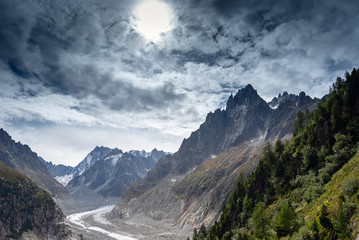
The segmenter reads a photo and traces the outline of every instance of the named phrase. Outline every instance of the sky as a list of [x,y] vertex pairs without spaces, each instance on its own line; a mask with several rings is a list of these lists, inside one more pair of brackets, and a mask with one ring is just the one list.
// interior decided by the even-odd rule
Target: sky
[[0,0],[0,126],[16,140],[28,145],[47,161],[75,166],[96,146],[117,147],[124,150],[136,149],[149,151],[155,148],[171,152],[177,151],[182,141],[204,121],[208,112],[224,107],[229,96],[248,84],[252,84],[262,98],[268,101],[284,91],[297,94],[302,91],[313,97],[323,97],[337,77],[358,66],[359,46],[359,1],[355,0],[183,0],[50,0]]

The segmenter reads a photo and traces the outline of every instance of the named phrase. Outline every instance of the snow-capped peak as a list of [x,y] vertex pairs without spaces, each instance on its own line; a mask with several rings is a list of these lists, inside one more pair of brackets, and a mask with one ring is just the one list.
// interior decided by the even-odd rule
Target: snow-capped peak
[[103,159],[112,149],[105,147],[100,147],[96,146],[85,158],[82,162],[81,162],[75,167],[75,171],[74,176],[80,175],[82,174],[91,167],[97,162]]

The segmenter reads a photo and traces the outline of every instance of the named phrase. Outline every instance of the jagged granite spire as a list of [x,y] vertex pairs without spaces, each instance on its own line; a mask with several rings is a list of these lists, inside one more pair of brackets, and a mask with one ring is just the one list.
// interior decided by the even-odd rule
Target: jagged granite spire
[[302,106],[309,103],[314,100],[318,100],[317,99],[313,99],[309,96],[306,95],[304,91],[300,92],[299,96],[294,94],[287,94],[289,93],[285,91],[283,94],[279,94],[278,97],[274,97],[268,104],[272,109],[277,109],[282,103],[286,103],[290,101],[298,102],[296,104],[300,106]]

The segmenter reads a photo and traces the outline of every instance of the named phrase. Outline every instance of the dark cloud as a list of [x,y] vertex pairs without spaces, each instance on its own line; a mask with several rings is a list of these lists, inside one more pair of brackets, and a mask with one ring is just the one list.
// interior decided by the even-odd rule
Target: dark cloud
[[[173,3],[178,11],[182,35],[183,36],[194,34],[198,40],[197,45],[189,44],[194,48],[203,51],[207,50],[201,46],[212,45],[219,51],[228,51],[234,47],[232,38],[238,40],[237,45],[241,45],[245,39],[257,43],[248,47],[261,51],[260,47],[256,47],[263,37],[270,36],[273,32],[278,34],[278,37],[290,39],[296,31],[291,31],[297,29],[305,35],[311,30],[313,35],[306,39],[311,42],[303,42],[304,46],[297,46],[303,48],[310,47],[311,43],[316,44],[316,37],[321,34],[325,34],[331,32],[336,32],[343,36],[343,39],[350,41],[349,45],[354,44],[356,33],[355,26],[358,19],[356,12],[359,10],[359,3],[356,1],[322,1],[302,0],[279,1],[274,0],[264,1],[259,0],[251,1],[216,0],[210,1],[192,1],[185,7],[179,7],[182,3]],[[222,35],[228,44],[221,42],[214,44],[212,37],[202,37],[210,31],[214,31],[219,28],[221,29]],[[268,47],[273,48],[280,51],[284,43],[279,41]],[[323,50],[328,51],[329,56],[331,47],[337,47],[333,41],[333,46],[326,46]],[[287,29],[282,28],[283,25],[288,25]],[[279,33],[280,28],[285,31]]]
[[178,65],[183,65],[188,62],[199,63],[204,63],[209,65],[210,66],[217,65],[218,63],[221,59],[225,59],[230,56],[228,53],[219,51],[214,53],[205,53],[201,51],[194,49],[195,50],[185,52],[180,50],[173,50],[171,53],[172,57],[177,60]]
[[[124,1],[95,1],[90,4],[70,1],[29,2],[15,1],[1,1],[1,14],[0,49],[1,59],[9,64],[16,73],[26,75],[33,74],[46,84],[64,93],[71,92],[87,84],[93,84],[99,79],[109,84],[116,82],[116,78],[106,76],[106,71],[93,63],[72,62],[78,71],[70,70],[63,62],[63,55],[82,55],[94,60],[109,57],[108,54],[116,53],[117,63],[121,69],[147,77],[182,68],[187,62],[202,63],[212,66],[219,65],[226,59],[233,59],[244,66],[249,66],[241,57],[254,50],[259,52],[264,58],[277,58],[293,51],[307,52],[317,47],[319,34],[338,34],[330,37],[340,41],[340,45],[344,44],[351,45],[356,37],[354,25],[358,18],[354,16],[359,4],[355,1],[325,1],[297,0],[283,1],[235,1],[231,0],[193,1],[175,1],[170,3],[173,7],[178,24],[173,31],[173,37],[170,44],[160,49],[155,45],[144,44],[140,36],[131,28],[130,15],[136,3],[129,4]],[[347,63],[352,59],[337,59],[329,54],[322,60],[331,59],[336,62]],[[324,46],[319,48],[321,52],[330,50],[335,42],[324,42]],[[86,95],[86,90],[91,88],[84,87],[79,95]],[[94,81],[90,80],[92,75],[96,76]],[[298,46],[293,46],[295,40]]]
[[52,86],[58,91],[64,94],[68,94],[80,98],[84,98],[90,95],[98,98],[105,104],[115,110],[140,111],[153,109],[154,108],[161,108],[176,104],[185,98],[184,94],[176,93],[174,85],[169,82],[165,82],[162,86],[152,87],[147,88],[135,85],[125,79],[117,79],[109,73],[101,73],[95,66],[88,64],[90,65],[79,66],[76,68],[64,68],[49,72],[45,77],[46,79],[50,79]]
[[[170,90],[155,83],[152,87],[144,87],[140,85],[141,78],[149,78],[172,71],[185,71],[186,63],[205,64],[211,67],[234,67],[238,64],[248,73],[264,65],[259,62],[270,58],[274,60],[283,59],[281,66],[291,65],[290,57],[314,58],[322,64],[321,68],[334,72],[351,67],[356,51],[350,51],[350,46],[354,45],[358,35],[355,25],[357,18],[358,3],[354,1],[312,1],[308,0],[274,1],[235,1],[231,0],[195,1],[176,1],[171,3],[178,22],[169,39],[169,44],[160,47],[155,44],[146,44],[131,26],[130,16],[135,3],[129,4],[124,1],[95,1],[90,4],[70,1],[54,1],[46,2],[38,1],[28,2],[16,1],[1,1],[1,10],[0,53],[2,61],[6,62],[14,73],[23,78],[34,77],[57,93],[70,94],[79,98],[94,96],[115,109],[124,109],[118,102],[134,99],[139,109],[149,109],[151,104],[155,107],[162,107],[183,99],[184,95],[175,93],[177,88],[186,88],[172,83]],[[114,75],[117,69],[134,74],[139,77],[136,82]],[[333,47],[339,49],[335,55],[330,51]],[[109,67],[100,64],[110,65],[113,60],[114,65]]]
[[234,93],[242,86],[252,84],[267,101],[285,90],[294,94],[304,91],[313,96],[320,97],[325,94],[336,77],[357,66],[359,51],[357,44],[359,37],[359,2],[355,0],[290,0],[286,1],[270,0],[166,0],[173,12],[173,29],[163,34],[159,42],[151,42],[136,31],[133,25],[133,10],[143,0],[94,0],[88,1],[56,0],[48,1],[0,0],[0,89],[1,111],[7,113],[0,117],[0,124],[26,125],[26,121],[69,125],[104,126],[124,129],[129,126],[142,132],[149,130],[173,136],[180,140],[198,127],[208,112],[223,106],[230,93]]
[[[129,15],[128,10],[131,6],[126,6],[123,1],[119,7],[119,2],[98,3],[98,8],[84,4],[77,4],[70,1],[53,1],[49,3],[36,2],[30,3],[23,1],[2,1],[0,16],[1,27],[0,36],[0,55],[3,61],[7,63],[12,71],[17,75],[24,78],[35,77],[55,92],[82,98],[89,96],[96,96],[105,104],[116,110],[122,109],[139,111],[168,106],[184,98],[184,94],[177,94],[173,84],[166,82],[161,86],[145,88],[134,84],[125,79],[118,79],[92,62],[99,58],[98,52],[109,51],[108,47],[113,37],[126,38],[126,35],[115,35],[129,29],[127,22],[117,18],[106,20],[102,14],[103,10],[107,16],[114,6],[122,9],[117,14],[124,16]],[[151,72],[153,59],[145,59],[141,56],[137,57],[130,53],[132,49],[127,49],[122,49],[122,67],[129,68],[133,71]],[[84,56],[84,62],[76,60],[76,56]],[[153,71],[159,73],[161,69],[155,69]],[[126,33],[131,35],[131,30]],[[127,41],[135,41],[133,38]]]

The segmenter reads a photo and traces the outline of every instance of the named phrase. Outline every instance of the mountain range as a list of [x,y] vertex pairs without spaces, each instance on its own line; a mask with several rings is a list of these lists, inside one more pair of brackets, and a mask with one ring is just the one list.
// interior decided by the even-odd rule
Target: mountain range
[[87,170],[92,167],[95,163],[103,159],[111,150],[110,148],[104,147],[100,147],[96,146],[95,149],[90,152],[78,165],[74,167],[62,165],[63,164],[56,165],[51,162],[48,162],[40,158],[46,166],[50,174],[56,179],[64,186],[66,186],[73,178],[82,174]]
[[268,103],[260,97],[250,84],[229,97],[225,110],[218,109],[213,113],[208,114],[204,123],[200,125],[199,129],[191,133],[189,138],[183,140],[178,152],[164,157],[152,168],[146,176],[126,190],[124,196],[109,215],[110,218],[125,222],[138,219],[150,223],[154,220],[164,223],[171,222],[174,235],[169,238],[176,239],[179,232],[185,229],[190,229],[203,223],[210,224],[218,219],[221,206],[228,198],[235,187],[233,184],[240,171],[248,175],[255,169],[261,150],[266,142],[273,142],[277,139],[291,139],[293,123],[298,111],[314,110],[320,99],[312,99],[303,92],[298,95],[283,93]]
[[[70,182],[66,185],[66,188],[72,197],[78,201],[88,205],[88,204],[103,205],[105,202],[110,203],[116,203],[126,189],[145,176],[150,169],[156,164],[159,159],[168,153],[154,149],[150,152],[134,150],[124,152],[117,148],[112,149],[104,147],[97,147],[87,155],[84,160],[77,165],[73,170],[72,175],[74,176]],[[85,198],[82,196],[88,196]]]
[[[261,98],[252,86],[248,85],[229,97],[225,108],[210,112],[203,123],[183,141],[178,151],[172,155],[155,149],[150,152],[133,150],[125,152],[118,148],[96,147],[75,167],[56,165],[41,158],[27,146],[13,140],[8,133],[0,128],[0,179],[1,189],[0,202],[1,206],[0,233],[4,239],[16,237],[25,238],[50,236],[54,239],[78,238],[67,224],[62,211],[56,204],[70,212],[106,204],[117,204],[104,220],[120,231],[135,235],[140,233],[140,239],[183,239],[191,234],[193,228],[200,228],[199,232],[194,231],[193,239],[229,239],[233,236],[274,236],[275,231],[277,237],[292,235],[299,236],[340,236],[349,237],[358,236],[357,220],[359,216],[357,206],[359,183],[356,166],[358,162],[357,145],[358,141],[359,99],[357,93],[359,88],[358,71],[354,69],[351,74],[346,73],[346,80],[338,78],[328,94],[321,99],[311,98],[303,92],[297,95],[284,92],[268,102]],[[296,216],[296,211],[311,222],[311,226],[303,225]],[[285,229],[283,221],[291,218],[298,219],[289,223],[294,229]],[[275,217],[272,224],[263,223],[256,225],[262,218],[270,219]],[[292,216],[282,217],[282,209]],[[264,225],[272,230],[259,229]],[[206,226],[210,228],[210,232],[206,232]]]
[[7,132],[0,128],[0,207],[0,239],[52,239],[56,240],[65,239],[80,239],[76,234],[74,235],[71,228],[68,224],[64,215],[61,209],[73,208],[78,206],[71,198],[65,188],[50,175],[45,165],[39,159],[36,153],[32,152],[29,146],[14,141]]
[[[19,142],[15,142],[6,131],[0,128],[0,175],[1,195],[0,200],[2,215],[0,222],[0,238],[9,239],[17,238],[24,239],[44,239],[45,235],[53,239],[79,239],[79,236],[73,233],[62,211],[71,213],[94,208],[101,205],[115,204],[126,189],[132,184],[145,176],[150,169],[155,165],[160,158],[168,153],[154,149],[150,152],[133,150],[125,152],[117,148],[96,147],[75,167],[54,164],[46,161],[33,152],[30,147]],[[59,183],[54,177],[61,180],[67,177],[70,181],[66,188]],[[11,217],[7,218],[9,213]]]
[[[229,201],[230,193],[236,189],[235,183],[240,173],[249,176],[255,169],[262,155],[262,150],[267,142],[274,143],[278,138],[288,142],[292,135],[293,125],[299,111],[311,113],[322,100],[308,96],[303,92],[297,95],[284,92],[268,102],[262,99],[250,84],[229,97],[225,108],[210,112],[200,127],[184,140],[176,153],[170,154],[155,149],[150,152],[133,150],[125,152],[117,148],[96,147],[75,167],[54,164],[39,157],[27,146],[20,143],[15,143],[7,133],[1,129],[1,163],[28,175],[40,187],[50,192],[51,196],[67,211],[75,211],[74,209],[87,209],[106,204],[117,204],[107,217],[119,225],[140,222],[144,226],[153,229],[160,224],[160,228],[156,231],[149,232],[149,237],[161,235],[166,227],[166,239],[182,239],[195,227],[214,224],[219,218],[223,204]],[[65,203],[76,201],[71,210]]]
[[[132,150],[125,152],[117,148],[96,147],[75,167],[54,164],[39,157],[26,146],[14,142],[8,134],[2,130],[2,145],[8,147],[1,152],[9,157],[1,158],[11,167],[21,170],[31,178],[41,187],[49,191],[55,199],[59,195],[63,195],[70,199],[74,199],[76,203],[72,208],[87,209],[106,204],[118,203],[108,217],[114,220],[126,222],[141,219],[141,222],[154,224],[163,223],[171,229],[173,233],[168,237],[174,239],[179,236],[184,236],[194,227],[198,227],[201,223],[212,224],[218,219],[221,207],[228,199],[235,187],[233,183],[241,172],[248,175],[254,170],[259,160],[261,150],[266,142],[273,142],[278,139],[291,139],[293,123],[298,111],[307,109],[311,112],[316,106],[320,99],[312,99],[303,92],[298,95],[284,93],[280,94],[268,103],[259,96],[257,92],[250,84],[229,97],[225,109],[219,109],[208,114],[204,123],[186,139],[183,141],[177,153],[169,154],[155,149],[150,152]],[[24,154],[19,159],[13,156],[19,156],[18,151]],[[53,177],[63,184],[66,188],[60,185]],[[10,150],[8,145],[14,145]],[[45,174],[47,178],[39,177]],[[70,211],[66,206],[61,206]]]

